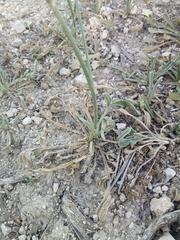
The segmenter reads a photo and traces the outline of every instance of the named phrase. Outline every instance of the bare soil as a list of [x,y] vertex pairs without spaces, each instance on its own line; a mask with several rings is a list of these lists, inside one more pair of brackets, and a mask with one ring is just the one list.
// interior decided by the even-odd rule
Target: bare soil
[[[180,196],[180,146],[178,141],[172,141],[179,136],[174,135],[170,129],[165,133],[169,141],[160,148],[151,161],[147,162],[157,146],[145,147],[133,154],[131,146],[120,150],[115,142],[117,138],[117,134],[123,130],[119,126],[132,127],[139,132],[145,131],[143,127],[130,116],[123,114],[117,106],[109,114],[116,123],[116,129],[107,134],[107,142],[100,138],[96,140],[94,156],[89,156],[85,136],[77,117],[72,116],[86,117],[84,103],[92,116],[92,104],[88,88],[84,82],[77,79],[82,73],[72,50],[66,40],[62,40],[56,19],[45,1],[41,0],[21,1],[22,0],[8,1],[0,0],[0,66],[9,85],[9,90],[1,95],[0,114],[1,118],[0,159],[0,239],[29,240],[74,240],[78,239],[107,240],[132,240],[159,239],[167,230],[176,240],[180,239],[179,210]],[[103,113],[105,102],[103,96],[105,92],[109,93],[113,100],[128,99],[140,102],[143,96],[147,96],[148,88],[146,84],[125,81],[121,72],[107,66],[100,66],[100,61],[105,60],[112,66],[117,65],[129,73],[136,72],[146,73],[147,69],[146,53],[145,49],[156,46],[149,39],[162,40],[163,36],[159,34],[150,34],[148,30],[147,13],[151,13],[161,21],[164,13],[168,14],[175,25],[179,17],[180,1],[160,1],[160,5],[153,1],[140,1],[133,9],[130,15],[125,17],[125,1],[112,0],[102,4],[104,8],[97,16],[94,11],[93,1],[80,2],[81,9],[86,36],[90,52],[91,61],[98,99],[99,114]],[[169,98],[169,91],[176,92],[177,84],[173,84],[166,76],[158,88],[152,106],[167,122],[152,120],[149,128],[154,134],[158,134],[166,123],[177,124],[180,118],[179,110],[180,102]],[[167,221],[160,219],[161,223],[155,231],[155,224],[150,229],[151,234],[146,238],[145,231],[154,220],[159,220],[157,216],[151,211],[150,202],[153,198],[160,198],[167,195],[171,200],[173,207],[167,212],[174,213]],[[180,56],[179,43],[172,42],[148,52],[151,57],[156,56],[163,62],[165,53],[171,52],[173,58]],[[118,179],[118,173],[126,160],[130,161],[130,155],[132,159],[124,178],[123,184],[120,189],[122,177]],[[69,13],[66,1],[58,1],[58,7],[68,19]],[[168,168],[175,170],[175,175],[168,178],[164,170]],[[93,28],[89,20],[93,16],[101,23]],[[137,106],[141,113],[140,120],[147,124],[142,110]],[[37,70],[33,71],[37,60]],[[131,181],[137,177],[134,185]],[[12,143],[7,148],[9,139]],[[73,148],[80,141],[79,147]],[[134,114],[131,110],[126,109],[129,113]],[[71,144],[71,148],[67,148],[67,144]],[[13,83],[22,76],[21,80]]]

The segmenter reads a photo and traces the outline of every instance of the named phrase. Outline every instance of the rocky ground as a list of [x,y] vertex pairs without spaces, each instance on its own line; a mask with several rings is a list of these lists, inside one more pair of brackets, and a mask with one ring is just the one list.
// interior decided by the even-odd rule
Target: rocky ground
[[[0,0],[0,87],[1,91],[0,120],[0,216],[0,239],[29,240],[74,240],[78,239],[107,240],[174,240],[180,239],[180,159],[179,130],[174,130],[180,118],[180,100],[172,98],[171,92],[176,94],[179,86],[179,79],[175,82],[166,75],[160,83],[151,103],[152,108],[162,117],[154,119],[140,106],[143,97],[147,96],[148,90],[146,80],[137,82],[125,81],[125,77],[121,71],[116,70],[114,66],[121,68],[127,73],[141,73],[144,77],[147,72],[147,55],[158,58],[162,64],[167,62],[170,53],[173,60],[180,55],[179,40],[168,39],[161,34],[151,34],[148,29],[147,15],[152,14],[159,21],[163,22],[163,13],[167,14],[178,29],[180,5],[179,0],[169,1],[140,1],[126,17],[125,1],[112,0],[103,2],[98,14],[95,13],[93,1],[81,1],[80,5],[89,51],[93,76],[98,98],[99,116],[103,113],[105,103],[103,95],[107,91],[113,100],[124,99],[136,102],[135,106],[140,113],[140,117],[128,108],[114,107],[109,114],[115,122],[115,129],[106,135],[106,142],[99,138],[95,143],[96,148],[93,156],[90,156],[85,137],[85,130],[80,124],[78,116],[87,117],[86,110],[92,115],[92,105],[89,91],[80,66],[73,52],[46,1],[40,0],[23,1],[19,0],[11,1]],[[128,127],[132,127],[138,132],[152,133],[153,139],[149,145],[143,146],[140,141],[134,146],[120,149],[116,143],[117,135]],[[58,1],[58,6],[70,25],[67,1]],[[80,37],[76,36],[81,47]]]

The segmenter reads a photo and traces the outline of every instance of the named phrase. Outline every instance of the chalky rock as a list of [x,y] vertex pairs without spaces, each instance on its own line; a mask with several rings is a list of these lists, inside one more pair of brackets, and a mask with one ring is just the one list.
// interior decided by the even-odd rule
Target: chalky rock
[[60,75],[69,76],[70,76],[71,72],[71,70],[66,68],[62,68],[61,70],[60,68]]
[[156,216],[159,216],[164,214],[167,213],[167,212],[172,210],[174,206],[174,204],[172,203],[170,198],[166,196],[160,198],[159,199],[155,198],[152,199],[150,203],[150,208],[151,212],[154,212]]
[[43,119],[43,118],[38,117],[34,116],[30,118],[33,120],[36,125],[40,125]]
[[11,232],[11,228],[10,228],[6,226],[4,225],[6,224],[2,224],[1,227],[2,233],[5,237],[6,236]]
[[176,175],[176,173],[173,169],[169,168],[166,168],[164,171],[166,176],[165,181],[166,182],[167,182],[171,179]]
[[92,17],[89,19],[90,25],[90,26],[94,31],[94,29],[98,29],[101,25],[99,19],[96,17]]
[[32,120],[28,115],[22,122],[23,125],[28,125],[32,123]]
[[112,9],[110,7],[102,6],[100,10],[100,14],[104,17],[106,17],[109,21],[111,18]]
[[12,32],[18,33],[21,33],[26,29],[24,24],[21,20],[17,20],[17,21],[11,23],[12,30],[11,28]]
[[162,237],[161,237],[157,240],[175,240],[169,232],[165,232]]
[[11,46],[17,47],[21,46],[23,43],[23,41],[19,38],[18,38],[14,39],[14,40],[11,44],[13,45]]
[[87,86],[87,82],[86,77],[82,74],[81,74],[76,77],[75,78],[75,86],[78,87],[83,87]]

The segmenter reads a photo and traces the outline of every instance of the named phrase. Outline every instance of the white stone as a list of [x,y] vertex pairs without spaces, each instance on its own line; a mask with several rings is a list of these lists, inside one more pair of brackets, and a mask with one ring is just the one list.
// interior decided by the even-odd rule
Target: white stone
[[152,12],[152,11],[148,9],[143,9],[142,11],[142,15],[147,16],[153,13]]
[[13,108],[12,111],[15,116],[18,112],[19,111],[15,108]]
[[125,123],[116,123],[116,126],[118,130],[124,130],[126,128],[127,124]]
[[176,174],[175,170],[174,170],[170,168],[166,168],[164,171],[166,176],[165,182],[167,182],[175,176]]
[[162,187],[158,186],[154,188],[153,187],[153,192],[156,193],[161,194],[162,192],[161,188]]
[[23,66],[24,64],[26,67],[29,62],[29,60],[27,59],[23,59],[22,64],[23,62]]
[[13,45],[11,46],[17,47],[21,46],[23,43],[23,41],[19,38],[18,38],[14,39],[14,40],[11,44]]
[[96,224],[99,220],[98,216],[99,215],[95,214],[91,217],[93,217],[93,220]]
[[74,80],[75,82],[75,86],[78,87],[83,87],[87,86],[87,82],[86,77],[82,74],[78,75],[77,78],[76,76]]
[[120,219],[118,215],[117,214],[113,220],[113,223],[114,227],[117,227],[119,224]]
[[30,118],[36,123],[34,124],[40,125],[43,119],[43,118],[38,117],[34,116]]
[[130,229],[135,229],[135,225],[132,221],[129,226]]
[[6,113],[7,117],[9,117],[10,118],[14,116],[12,115],[14,115],[12,110],[8,110]]
[[118,57],[120,54],[120,48],[119,47],[115,45],[111,45],[111,51],[114,56]]
[[22,235],[17,238],[20,240],[26,240],[26,235]]
[[27,233],[26,232],[23,226],[22,225],[19,229],[19,233],[22,235]]
[[22,122],[23,125],[28,125],[32,123],[32,120],[28,115]]
[[129,28],[125,27],[124,27],[123,31],[125,35],[126,34],[129,32]]
[[174,204],[172,203],[170,198],[166,196],[160,198],[159,199],[155,198],[152,199],[150,203],[150,207],[152,213],[153,211],[157,217],[158,216],[162,215],[167,212],[172,210],[174,206]]
[[6,236],[11,232],[11,228],[8,227],[3,224],[2,223],[1,228],[2,232],[4,236]]
[[138,5],[134,5],[134,6],[130,12],[131,14],[136,15],[138,13],[138,9],[140,9],[136,6]]
[[58,189],[59,185],[58,183],[54,183],[53,186],[53,192],[56,193]]
[[175,240],[169,232],[165,232],[162,237],[159,238],[159,240]]
[[38,240],[38,237],[34,236],[32,236],[32,240]]
[[122,193],[120,195],[120,201],[123,202],[126,200],[126,196]]
[[66,68],[62,68],[61,70],[60,68],[60,75],[69,76],[70,76],[71,72],[71,70]]
[[165,185],[163,185],[161,189],[162,189],[163,192],[167,192],[169,188]]
[[106,39],[107,38],[109,33],[108,30],[104,29],[106,30],[103,30],[103,31],[100,38],[102,39]]
[[100,28],[101,25],[99,19],[96,17],[92,17],[89,19],[90,25],[90,26],[93,30],[96,29]]
[[12,30],[11,28],[12,32],[13,30],[12,34],[13,32],[17,33],[21,33],[25,30],[25,26],[23,22],[21,20],[17,20],[17,21],[11,23]]
[[100,14],[104,17],[106,17],[109,21],[111,18],[112,9],[109,7],[102,6],[100,10]]
[[132,215],[131,211],[129,211],[125,213],[126,218],[130,218]]
[[166,52],[162,53],[162,56],[164,61],[168,61],[171,54],[171,58],[172,57],[176,56],[172,53],[170,52]]
[[94,60],[91,65],[93,70],[97,69],[99,66],[99,61]]

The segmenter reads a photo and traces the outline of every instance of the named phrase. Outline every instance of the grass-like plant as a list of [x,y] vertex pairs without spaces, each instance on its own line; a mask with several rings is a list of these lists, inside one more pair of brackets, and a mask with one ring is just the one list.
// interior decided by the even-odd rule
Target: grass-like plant
[[6,145],[2,150],[4,151],[8,149],[12,143],[14,138],[13,134],[10,127],[8,120],[6,116],[2,114],[0,114],[1,121],[0,126],[0,132],[2,136],[2,138],[6,138]]
[[127,106],[134,110],[137,114],[140,114],[130,102],[131,101],[125,100],[121,100],[114,102],[112,102],[112,100],[108,94],[104,95],[106,102],[106,108],[104,112],[100,118],[98,118],[98,110],[97,99],[94,86],[94,80],[93,82],[91,67],[89,57],[88,49],[85,36],[79,7],[78,2],[79,1],[75,0],[76,7],[75,8],[77,13],[79,28],[82,38],[83,46],[85,54],[86,60],[84,62],[83,57],[79,48],[76,40],[64,19],[64,18],[58,9],[56,5],[54,0],[46,0],[50,7],[53,11],[59,22],[64,31],[64,33],[66,37],[73,49],[77,57],[87,80],[88,85],[90,90],[93,103],[93,123],[83,118],[79,118],[88,129],[89,131],[87,139],[90,143],[90,152],[92,152],[92,150],[93,140],[97,138],[100,134],[102,138],[105,138],[104,134],[113,129],[115,124],[111,118],[106,116],[112,107],[118,105],[123,107],[127,107]]
[[171,40],[175,40],[174,41],[179,43],[180,45],[180,32],[175,26],[167,14],[164,14],[163,18],[164,22],[162,23],[156,20],[152,14],[150,14],[147,19],[151,27],[152,28],[148,28],[149,32],[152,33],[156,33],[165,34],[171,37]]
[[[113,66],[109,65],[108,67],[112,68],[119,71],[123,73],[123,76],[125,80],[138,83],[140,84],[144,84],[148,85],[148,92],[147,96],[141,98],[140,105],[141,109],[145,108],[148,111],[152,118],[156,118],[156,117],[160,118],[164,120],[159,114],[152,109],[151,104],[154,97],[159,84],[163,81],[163,76],[165,75],[169,75],[174,81],[179,82],[180,78],[180,57],[176,57],[178,58],[172,60],[170,55],[168,62],[167,63],[163,63],[158,60],[158,57],[149,57],[149,61],[147,70],[147,74],[144,74],[138,73],[138,77],[136,73],[129,73],[123,69],[118,66]],[[180,100],[178,99],[179,95],[179,91],[177,94],[175,93],[170,92],[169,94],[172,100]],[[179,90],[179,86],[177,86],[177,91]]]
[[133,0],[125,0],[126,4],[126,10],[125,8],[126,14],[127,15],[129,15],[134,7],[135,7],[136,4],[142,0],[138,0],[134,1],[134,2],[133,4]]
[[15,91],[18,89],[24,88],[26,86],[31,83],[31,80],[35,75],[37,67],[37,61],[34,62],[34,67],[33,72],[29,72],[28,70],[23,73],[20,77],[16,79],[11,82],[8,81],[5,76],[4,72],[0,67],[0,96],[3,96],[6,92]]

